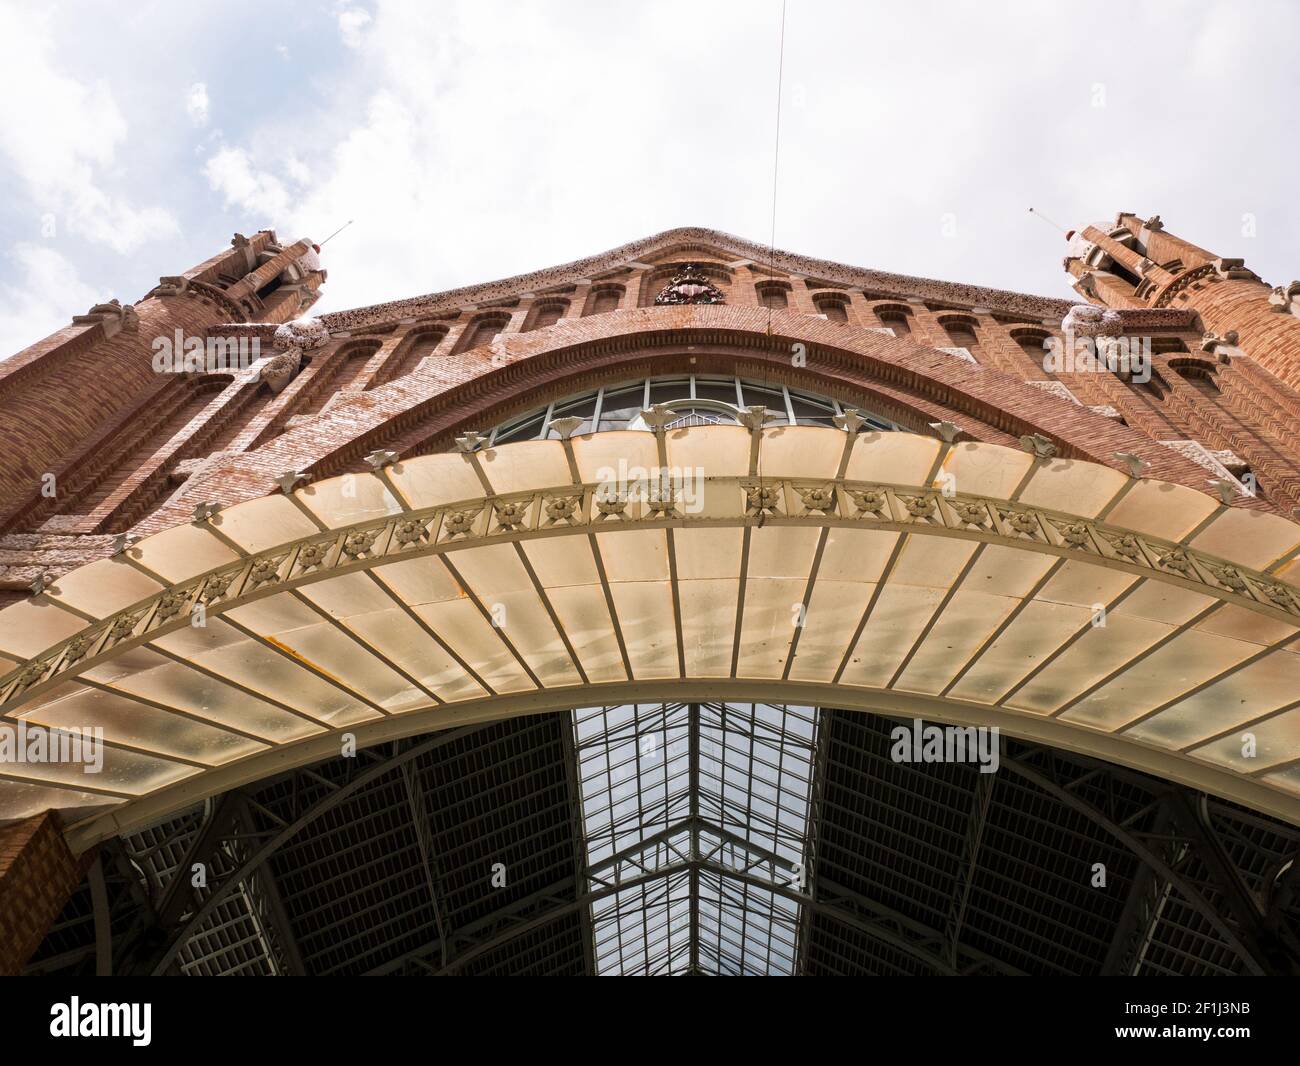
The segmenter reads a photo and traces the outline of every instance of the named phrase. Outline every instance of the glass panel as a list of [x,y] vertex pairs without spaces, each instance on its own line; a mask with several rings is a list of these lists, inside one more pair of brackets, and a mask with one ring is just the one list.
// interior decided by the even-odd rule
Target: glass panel
[[72,685],[64,685],[55,690],[55,697],[23,716],[28,722],[73,732],[103,729],[105,740],[140,748],[164,756],[176,756],[215,766],[268,748],[267,744],[233,733],[108,692]]
[[644,385],[639,384],[605,391],[600,424],[600,430],[623,429],[644,409]]
[[[581,426],[574,431],[577,435],[591,432],[594,427],[594,417],[597,395],[596,391],[592,393],[556,404],[552,414],[552,423],[556,418],[567,417],[578,417],[583,420]],[[560,434],[555,429],[548,429],[548,437],[559,440]]]
[[579,709],[574,716],[589,889],[599,895],[591,910],[597,974],[793,974],[801,904],[801,872],[807,841],[817,717],[814,708],[742,704],[653,704]]
[[734,406],[737,402],[736,388],[734,379],[716,380],[696,378],[695,397],[701,399],[710,399],[729,404]]
[[770,411],[782,417],[783,422],[787,416],[784,395],[779,386],[768,386],[748,381],[742,382],[744,402],[745,406],[755,406],[764,405]]
[[798,424],[817,425],[833,426],[834,409],[833,404],[828,400],[813,400],[791,392],[791,405]]
[[60,577],[57,586],[57,594],[61,603],[101,618],[130,606],[159,592],[162,586],[136,569],[124,559],[103,559],[75,569]]
[[690,384],[688,379],[652,379],[650,394],[650,404],[663,403],[690,398]]
[[522,420],[509,423],[499,428],[493,441],[494,445],[498,445],[517,440],[523,440],[536,439],[540,433],[545,412],[541,411]]

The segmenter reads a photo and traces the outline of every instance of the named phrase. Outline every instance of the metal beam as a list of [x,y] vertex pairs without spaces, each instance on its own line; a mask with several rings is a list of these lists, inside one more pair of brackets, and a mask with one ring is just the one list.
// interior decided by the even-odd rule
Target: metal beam
[[424,806],[424,795],[415,779],[416,771],[409,761],[401,764],[400,773],[416,841],[438,935],[438,944],[443,945],[441,958],[442,964],[446,964],[445,946],[447,933],[442,916],[436,877],[434,873],[434,857],[432,853],[427,816]]
[[1176,889],[1189,905],[1206,919],[1225,942],[1242,959],[1250,973],[1263,976],[1269,969],[1268,964],[1243,941],[1242,937],[1191,882],[1172,868],[1134,833],[1118,825],[1109,815],[1058,783],[1041,771],[1028,765],[1022,758],[1006,758],[1001,764],[1018,776],[1032,783],[1062,803],[1081,814],[1105,830]]
[[[962,864],[952,898],[946,928],[948,940],[947,957],[951,965],[956,965],[959,944],[967,906],[979,865],[979,853],[988,817],[996,774],[977,773],[961,858]],[[1002,743],[1000,735],[997,742]]]
[[155,975],[163,973],[174,960],[186,942],[233,889],[256,870],[287,841],[291,839],[304,828],[370,783],[424,753],[453,742],[474,731],[476,727],[463,728],[439,734],[386,759],[365,771],[329,795],[316,802],[291,823],[263,844],[217,887],[174,935],[165,951],[152,970]]
[[[1101,971],[1102,976],[1123,975],[1135,976],[1139,973],[1172,891],[1172,886],[1158,875],[1151,866],[1141,862],[1130,888],[1126,902]],[[1166,833],[1169,827],[1169,810],[1161,805],[1151,832],[1157,836]],[[1182,855],[1172,855],[1169,861],[1176,868],[1182,860]]]

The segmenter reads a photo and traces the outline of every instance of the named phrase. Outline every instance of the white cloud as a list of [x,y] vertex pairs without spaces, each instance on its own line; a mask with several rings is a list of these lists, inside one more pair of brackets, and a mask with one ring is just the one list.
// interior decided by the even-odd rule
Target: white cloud
[[107,301],[108,293],[82,282],[71,262],[52,248],[25,242],[16,245],[9,251],[6,265],[15,280],[0,283],[0,359],[13,354],[69,324],[73,314],[81,314],[97,303]]
[[235,206],[254,217],[259,224],[269,224],[290,214],[293,198],[284,183],[275,175],[255,169],[247,152],[237,148],[222,148],[208,160],[204,168],[204,173],[213,189],[221,193],[227,206]]
[[[140,206],[163,166],[196,166],[174,183],[185,259],[161,247],[129,264],[149,271],[110,279],[117,293],[208,257],[217,215],[242,232],[273,225],[283,239],[327,235],[351,218],[357,222],[323,250],[329,275],[320,310],[397,298],[558,264],[674,225],[711,225],[764,243],[770,236],[779,2],[724,0],[692,7],[688,32],[659,5],[609,0],[595,19],[581,6],[447,0],[436,6],[381,0],[341,0],[299,11],[291,26],[294,62],[272,36],[248,43],[249,7],[233,20],[194,7],[188,18],[124,25],[106,15],[65,16],[57,51],[41,15],[0,15],[0,89],[25,105],[0,114],[0,163],[11,152],[20,198],[0,208],[11,233],[33,233],[40,213],[55,212],[60,228],[126,250],[174,221]],[[1294,85],[1292,52],[1300,36],[1300,6],[1267,0],[1250,5],[1188,0],[1172,20],[1159,4],[1109,0],[1061,8],[1014,0],[995,10],[915,0],[882,15],[870,5],[827,0],[788,6],[776,244],[797,251],[886,270],[1066,296],[1062,238],[1025,211],[1030,204],[1067,227],[1127,210],[1162,214],[1170,229],[1281,282],[1295,275],[1291,249],[1300,245],[1300,218],[1292,209],[1295,148],[1280,117]],[[248,107],[225,71],[199,68],[185,78],[207,86],[210,118],[198,135],[177,106],[174,73],[113,62],[111,48],[72,48],[78,38],[169,55],[206,55],[237,40],[260,49],[258,98],[293,102],[287,107]],[[1160,40],[1160,63],[1101,46],[1121,31],[1126,40]],[[1224,74],[1223,57],[1246,49],[1251,59]],[[1241,216],[1257,216],[1259,238],[1242,239]],[[217,131],[212,105],[233,100]],[[1105,85],[1105,107],[1092,106],[1095,83]],[[85,258],[60,245],[88,277]]]
[[103,173],[114,166],[117,153],[127,138],[127,124],[105,83],[86,84],[55,69],[47,25],[36,15],[13,8],[0,8],[0,97],[12,105],[0,109],[0,150],[28,191],[38,212],[55,212],[69,232],[125,253],[150,240],[177,232],[177,220],[166,210],[155,207],[136,208],[125,198],[108,193],[101,183]]
[[[1300,34],[1300,10],[1283,4],[1188,3],[1173,23],[1160,6],[1103,1],[1075,11],[1017,2],[998,10],[923,3],[892,9],[888,19],[861,5],[829,1],[817,9],[788,6],[776,244],[798,251],[887,270],[1066,296],[1062,237],[1027,214],[1030,203],[1067,226],[1126,210],[1161,214],[1185,236],[1269,271],[1263,239],[1240,245],[1241,213],[1257,213],[1273,255],[1282,258],[1300,235],[1284,177],[1294,169],[1294,148],[1276,133],[1276,112],[1233,102],[1285,98],[1292,83],[1290,51]],[[597,20],[578,9],[474,2],[438,9],[388,1],[376,4],[355,63],[338,72],[317,122],[325,129],[363,100],[366,108],[328,147],[298,151],[312,173],[278,225],[318,235],[355,216],[358,223],[324,250],[330,276],[321,307],[353,306],[550,265],[669,227],[701,223],[764,242],[770,236],[779,3],[721,3],[693,7],[689,34],[654,5],[610,3]],[[1095,48],[1122,24],[1132,39],[1161,39],[1160,99],[1134,74],[1131,57]],[[1200,90],[1219,29],[1231,22],[1233,39],[1254,41],[1251,60],[1208,97]],[[1251,168],[1182,168],[1174,161],[1232,145],[1254,160]],[[1105,107],[1093,107],[1093,87],[1105,84]]]
[[196,126],[205,126],[209,119],[210,102],[206,84],[198,81],[190,87],[186,97],[186,109],[192,123]]
[[372,20],[372,16],[368,11],[358,8],[345,8],[338,13],[337,19],[340,35],[344,44],[351,48],[359,48],[362,42],[362,31]]

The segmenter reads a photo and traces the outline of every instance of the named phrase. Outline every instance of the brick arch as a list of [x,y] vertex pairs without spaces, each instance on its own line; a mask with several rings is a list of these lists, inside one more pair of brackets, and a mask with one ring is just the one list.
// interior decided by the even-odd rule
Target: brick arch
[[626,295],[626,285],[619,281],[602,281],[593,285],[589,292],[582,311],[583,316],[607,313],[617,310]]
[[527,332],[552,325],[562,317],[568,311],[571,302],[568,297],[560,295],[550,296],[541,296],[534,302],[525,319],[521,332]]
[[793,297],[793,285],[786,279],[766,278],[755,282],[754,287],[754,293],[758,306],[777,311],[783,311],[790,307]]
[[[573,392],[617,374],[681,372],[735,372],[795,384],[810,391],[860,398],[861,404],[917,432],[933,433],[930,423],[952,420],[973,439],[1013,446],[1021,436],[1039,433],[1056,443],[1059,455],[1124,469],[1114,452],[1136,453],[1151,463],[1148,475],[1202,489],[1204,469],[1132,430],[992,369],[975,367],[912,341],[871,332],[849,337],[836,324],[801,315],[742,306],[686,306],[638,309],[561,322],[545,330],[507,336],[451,360],[428,360],[419,370],[357,399],[346,400],[234,462],[208,470],[144,524],[150,530],[172,524],[205,499],[231,503],[264,494],[279,473],[293,468],[319,477],[354,468],[365,454],[378,448],[432,450],[468,429],[481,429],[543,399]],[[808,366],[796,370],[791,364],[791,347],[805,344]],[[1242,500],[1238,506],[1268,509],[1262,500]]]
[[413,328],[365,387],[365,391],[373,390],[412,371],[422,359],[432,354],[447,336],[450,328],[448,324],[443,323]]
[[[303,359],[303,369],[289,388],[299,387],[293,399],[279,410],[273,420],[263,428],[254,442],[255,446],[263,445],[283,435],[285,425],[290,419],[311,415],[319,415],[337,391],[351,383],[365,365],[382,347],[382,341],[376,337],[353,339],[332,351],[307,352]],[[263,385],[261,391],[269,391],[269,386]]]
[[510,311],[497,308],[479,313],[469,320],[451,354],[458,354],[490,343],[509,325]]
[[818,313],[826,316],[829,320],[847,324],[849,320],[850,299],[847,293],[836,290],[823,290],[812,295],[812,302]]

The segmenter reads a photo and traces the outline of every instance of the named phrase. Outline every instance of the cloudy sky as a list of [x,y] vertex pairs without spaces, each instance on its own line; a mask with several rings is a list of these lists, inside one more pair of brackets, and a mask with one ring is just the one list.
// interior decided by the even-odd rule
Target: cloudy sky
[[[97,4],[0,1],[0,358],[35,341],[101,299],[136,300],[155,283],[227,247],[232,234],[272,226],[282,239],[322,238],[351,219],[355,223],[325,248],[325,311],[414,295],[566,262],[673,226],[702,224],[764,242],[771,240],[780,0],[497,2],[326,0]],[[1064,296],[1063,237],[1026,212],[1031,204],[1066,227],[1131,211],[1162,214],[1168,228],[1225,255],[1238,255],[1273,284],[1300,276],[1293,137],[1300,4],[1260,2],[937,3],[788,0],[775,224],[777,246],[862,266]]]

